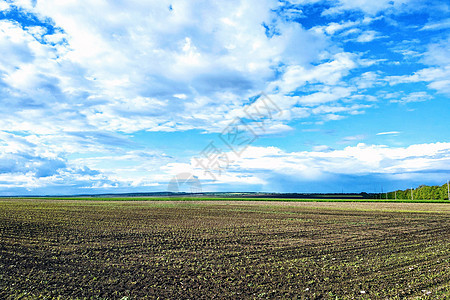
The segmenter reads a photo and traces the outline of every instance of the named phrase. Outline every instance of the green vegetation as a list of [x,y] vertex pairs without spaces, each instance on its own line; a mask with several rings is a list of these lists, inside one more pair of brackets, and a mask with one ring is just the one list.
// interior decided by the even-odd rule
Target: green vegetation
[[[397,198],[397,200],[391,199],[327,199],[314,199],[270,198],[240,198],[228,197],[224,198],[220,197],[205,197],[188,196],[184,197],[44,197],[24,198],[26,199],[49,200],[59,200],[94,201],[249,201],[272,202],[349,202],[387,202],[410,203],[449,203],[449,200],[436,200],[432,199],[428,200],[420,199],[403,199]],[[15,199],[13,198],[3,198],[6,199]]]
[[434,200],[433,199],[447,200],[448,203],[448,189],[447,184],[440,186],[430,186],[422,185],[415,189],[413,189],[411,194],[411,189],[403,190],[399,190],[392,192],[387,193],[387,199],[405,199],[409,200],[414,199]]
[[[158,202],[23,200],[0,200],[0,299],[125,299],[159,298],[164,299],[258,298],[345,299],[445,299],[450,297],[450,236],[448,212],[437,213],[369,211],[354,210],[349,203],[336,203],[332,205],[343,209],[321,208],[317,202],[302,206],[293,203],[271,204],[240,202],[193,203],[189,202]],[[423,209],[425,204],[405,204],[373,203],[373,207],[400,207]],[[431,207],[440,204],[426,204]]]

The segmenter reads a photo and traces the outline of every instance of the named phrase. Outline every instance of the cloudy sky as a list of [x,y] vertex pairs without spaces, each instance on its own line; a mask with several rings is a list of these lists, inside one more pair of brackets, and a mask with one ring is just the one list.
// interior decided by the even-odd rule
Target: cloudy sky
[[377,192],[426,184],[443,184],[450,176],[450,4],[446,1],[400,0],[350,0],[328,1],[309,0],[145,1],[68,0],[64,1],[29,0],[0,1],[0,195],[165,191],[173,177],[183,173],[198,177],[204,191],[347,192]]

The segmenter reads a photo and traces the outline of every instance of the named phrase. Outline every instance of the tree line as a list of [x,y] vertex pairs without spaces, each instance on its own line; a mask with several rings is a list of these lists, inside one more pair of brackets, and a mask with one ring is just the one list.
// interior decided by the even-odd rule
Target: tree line
[[407,199],[412,200],[410,199],[431,200],[448,200],[448,190],[447,183],[443,184],[445,185],[439,186],[432,186],[422,185],[417,188],[413,189],[400,190],[389,192],[387,194],[387,199]]

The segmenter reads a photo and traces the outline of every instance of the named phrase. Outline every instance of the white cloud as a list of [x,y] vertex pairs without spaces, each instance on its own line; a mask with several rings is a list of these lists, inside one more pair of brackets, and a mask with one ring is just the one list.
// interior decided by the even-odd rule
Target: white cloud
[[372,30],[369,30],[365,31],[356,38],[355,41],[361,43],[365,43],[370,42],[377,39],[383,38],[386,36],[380,36],[380,34],[376,31]]
[[335,35],[339,37],[356,36],[354,35],[359,34],[356,38],[348,39],[350,40],[359,42],[363,43],[365,42],[369,42],[376,39],[383,38],[377,31],[365,29],[373,22],[379,20],[384,16],[374,17],[365,16],[364,18],[361,18],[355,21],[342,21],[339,23],[331,22],[326,25],[321,25],[311,28],[311,30],[320,33],[332,36]]
[[[391,148],[383,145],[368,145],[361,143],[356,146],[350,146],[340,150],[334,150],[326,146],[318,146],[311,152],[287,152],[275,147],[249,147],[228,169],[223,170],[222,174],[243,174],[255,176],[261,180],[268,182],[270,177],[279,174],[289,176],[294,180],[319,180],[333,174],[359,176],[373,174],[384,174],[384,176],[397,176],[397,174],[404,174],[404,178],[418,178],[425,172],[432,172],[450,171],[450,143],[417,144],[406,147]],[[211,179],[200,168],[195,168],[195,162],[192,161],[190,169],[203,180]],[[222,181],[222,176],[217,176],[218,183]],[[362,137],[358,136],[351,139],[356,140]],[[226,177],[224,182],[229,182]],[[182,168],[176,171],[182,172]]]
[[429,45],[427,50],[424,55],[423,62],[429,65],[439,66],[444,67],[450,67],[450,58],[448,54],[450,50],[450,35],[446,38],[437,43],[433,43]]
[[334,149],[326,145],[315,145],[317,146],[313,146],[312,149],[315,152],[326,152],[333,151]]
[[358,10],[370,15],[375,15],[379,12],[384,11],[389,11],[394,13],[398,12],[403,5],[408,4],[411,0],[382,0],[378,1],[364,0],[339,0],[337,5],[332,7],[324,12],[325,15],[339,14],[345,11],[352,10]]
[[306,96],[296,97],[299,104],[308,106],[321,104],[331,102],[345,98],[350,96],[352,91],[354,90],[353,88],[339,87],[335,87],[331,88],[327,87],[321,92],[317,92]]
[[397,135],[401,132],[397,131],[390,131],[388,132],[380,132],[375,135]]
[[168,181],[170,176],[162,174],[159,168],[169,163],[173,159],[158,151],[145,149],[139,150],[127,150],[121,149],[135,145],[123,137],[113,134],[98,132],[69,132],[64,135],[19,135],[0,131],[0,189],[15,188],[33,189],[58,187],[72,187],[76,189],[88,188],[97,189],[111,187],[141,187],[158,185],[162,182]]
[[330,113],[332,114],[327,114],[322,116],[322,121],[317,122],[317,124],[323,124],[325,120],[326,121],[335,121],[340,120],[346,118],[342,115],[341,115]]
[[441,68],[426,68],[418,71],[411,75],[394,76],[390,76],[386,77],[386,79],[390,85],[396,85],[402,83],[428,82],[428,87],[444,94],[450,94],[450,80],[448,79],[450,75],[450,66],[445,66]]
[[[274,76],[275,70],[280,63],[301,68],[318,59],[329,43],[323,35],[303,29],[299,24],[280,21],[270,10],[279,4],[271,0],[250,2],[237,0],[227,3],[215,3],[211,2],[187,3],[183,1],[116,5],[90,1],[74,2],[51,1],[47,2],[15,2],[17,6],[43,19],[49,18],[57,27],[52,35],[42,26],[22,28],[17,24],[2,22],[5,32],[3,45],[4,61],[0,61],[0,68],[6,69],[3,80],[11,100],[27,97],[36,104],[26,112],[40,119],[46,114],[46,121],[33,124],[33,119],[3,118],[11,127],[43,133],[60,130],[68,126],[81,128],[131,132],[142,130],[157,131],[171,131],[198,128],[215,131],[216,124],[241,106],[250,97],[265,89],[267,81]],[[336,54],[334,62],[326,63],[316,71],[325,72],[335,64],[345,64],[348,54]],[[272,23],[276,26],[279,34],[268,38],[262,23]],[[68,112],[68,107],[78,107],[75,118],[64,119],[56,117]],[[47,102],[55,101],[51,107],[46,107]]]
[[422,63],[432,66],[417,71],[410,75],[392,76],[387,76],[386,79],[392,86],[401,83],[428,82],[428,87],[444,94],[450,94],[450,57],[447,55],[450,50],[450,39],[446,38],[437,43],[433,43],[429,45],[427,51],[423,54]]
[[[127,134],[142,131],[173,131],[199,129],[205,132],[220,132],[233,118],[240,117],[250,98],[265,90],[283,111],[266,122],[265,134],[276,134],[294,130],[291,121],[311,117],[310,124],[342,119],[349,115],[363,113],[376,99],[372,96],[363,94],[367,89],[385,84],[427,82],[430,88],[446,93],[450,92],[448,49],[448,39],[430,45],[421,61],[430,66],[410,75],[381,78],[384,73],[357,69],[372,66],[383,61],[364,57],[365,53],[351,53],[339,43],[334,43],[337,37],[367,42],[380,38],[382,34],[368,28],[378,12],[399,9],[405,1],[339,1],[326,13],[339,13],[350,10],[360,10],[367,15],[354,21],[333,22],[307,30],[297,22],[289,22],[274,12],[282,4],[275,0],[252,1],[234,0],[226,2],[196,1],[111,2],[87,1],[22,1],[0,2],[0,10],[15,9],[38,19],[37,25],[21,24],[15,21],[0,20],[0,93],[2,97],[2,109],[0,113],[0,129],[21,134],[1,133],[2,142],[0,155],[4,168],[0,181],[11,187],[15,179],[22,187],[61,186],[73,180],[75,185],[99,188],[118,186],[150,186],[168,178],[168,173],[158,178],[159,172],[172,163],[173,169],[184,166],[158,152],[150,159],[151,151],[135,152],[123,149],[130,141]],[[226,175],[229,183],[242,181],[265,184],[269,181],[254,174],[238,175],[239,165],[233,165],[233,171]],[[409,102],[430,99],[424,91],[407,95],[399,93],[394,101]],[[428,23],[422,30],[433,30],[446,24]],[[296,170],[289,161],[282,161],[283,170]],[[272,28],[276,34],[268,38],[264,24]],[[301,9],[297,8],[286,14],[299,16]],[[412,50],[406,47],[402,53],[411,56]],[[336,153],[327,148],[317,148],[329,153]],[[314,174],[323,174],[312,167]],[[281,150],[273,149],[276,157]],[[300,3],[316,1],[292,1]]]
[[319,32],[328,34],[329,35],[334,35],[334,34],[351,27],[357,26],[362,22],[356,21],[344,21],[339,23],[333,22],[331,22],[324,26],[316,26],[311,29],[311,30]]
[[436,22],[429,22],[423,26],[420,30],[438,30],[450,28],[450,18],[449,18]]
[[342,144],[346,144],[351,143],[356,141],[360,141],[366,139],[367,137],[366,135],[360,134],[359,135],[349,136],[342,138],[338,143]]
[[[322,33],[302,28],[298,23],[279,20],[271,10],[279,5],[278,1],[269,0],[252,2],[235,0],[225,4],[209,2],[187,3],[183,1],[116,5],[90,1],[80,2],[15,2],[17,6],[43,20],[50,19],[56,27],[53,33],[42,26],[21,27],[5,20],[1,25],[5,33],[0,41],[0,48],[5,55],[0,60],[0,68],[4,70],[2,80],[6,85],[4,92],[9,102],[15,104],[13,115],[6,111],[0,120],[1,127],[43,134],[71,130],[87,130],[118,131],[130,133],[142,130],[153,131],[170,131],[198,129],[214,132],[231,120],[249,98],[264,90],[275,95],[289,93],[307,84],[325,84],[301,99],[300,103],[314,105],[338,100],[348,96],[352,89],[341,82],[351,70],[367,64],[360,57],[330,46],[330,40]],[[284,117],[300,118],[308,116],[306,110],[291,106],[300,100],[295,98],[288,101],[281,100],[283,104],[292,103]],[[330,24],[326,30],[329,34],[354,25],[349,22]],[[277,28],[278,35],[267,37],[262,23],[271,24]],[[368,25],[374,18],[364,18],[356,23]],[[281,78],[270,83],[277,71],[283,71]],[[290,128],[279,123],[276,128]],[[284,65],[285,70],[277,70],[279,65]]]
[[391,100],[392,103],[400,103],[404,104],[412,102],[421,102],[431,100],[433,97],[427,93],[425,92],[415,92],[407,95],[398,100]]
[[385,84],[379,74],[371,71],[372,72],[366,72],[357,77],[353,79],[358,89],[365,89],[373,87],[379,85],[383,85]]
[[42,39],[42,36],[46,34],[47,33],[47,29],[45,27],[39,26],[28,26],[26,29],[27,32],[33,36],[38,39]]
[[189,97],[185,94],[174,94],[173,97],[184,100],[188,98]]
[[371,107],[372,106],[368,105],[355,104],[350,106],[334,105],[321,105],[316,107],[311,110],[314,114],[331,113],[345,112],[350,111],[354,111]]
[[308,83],[322,83],[328,85],[335,85],[339,83],[341,79],[349,73],[349,71],[357,67],[358,63],[357,56],[351,53],[343,52],[334,55],[332,60],[312,67],[306,67],[298,65],[289,66],[286,70],[282,77],[282,79],[276,82],[269,87],[273,89],[277,86],[281,92],[286,93],[294,91],[298,88]]
[[10,8],[10,4],[6,2],[2,1],[1,3],[0,1],[0,11],[6,11]]

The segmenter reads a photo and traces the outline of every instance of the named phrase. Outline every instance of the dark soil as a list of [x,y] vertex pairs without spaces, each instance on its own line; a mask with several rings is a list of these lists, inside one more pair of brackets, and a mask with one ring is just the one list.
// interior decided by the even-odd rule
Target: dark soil
[[135,299],[147,298],[174,299],[249,298],[328,299],[381,299],[426,298],[443,299],[450,296],[450,213],[392,212],[286,206],[266,206],[260,204],[124,203],[117,202],[93,203],[82,201],[6,201],[0,201],[0,299]]

